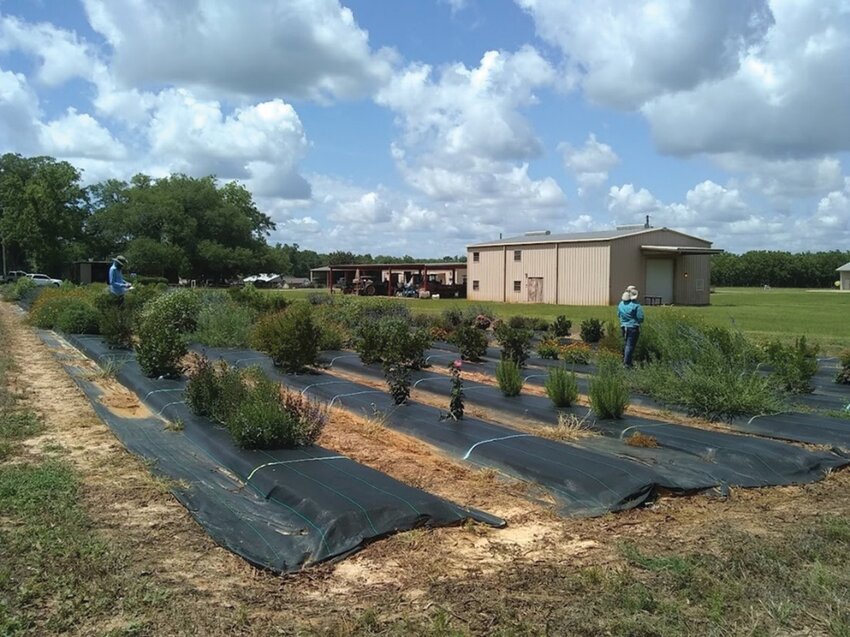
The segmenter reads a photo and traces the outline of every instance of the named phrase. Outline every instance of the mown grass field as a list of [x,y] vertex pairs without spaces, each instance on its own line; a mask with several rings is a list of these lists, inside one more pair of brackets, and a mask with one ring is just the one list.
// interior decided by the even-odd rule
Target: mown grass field
[[[704,307],[645,307],[648,321],[656,314],[662,312],[676,312],[689,317],[700,317],[710,323],[735,328],[758,340],[778,339],[788,341],[802,335],[821,345],[825,352],[832,353],[850,346],[850,320],[846,319],[850,306],[850,294],[827,290],[815,291],[797,289],[719,288],[711,296],[711,305]],[[616,317],[615,308],[607,306],[579,306],[540,304],[485,303],[452,299],[426,300],[398,298],[398,302],[407,303],[415,313],[438,314],[452,306],[473,304],[487,308],[497,316],[506,317],[518,314],[551,319],[562,313],[572,320],[575,332],[581,320],[592,317],[613,321]],[[323,290],[295,290],[281,292],[297,298],[305,298]]]

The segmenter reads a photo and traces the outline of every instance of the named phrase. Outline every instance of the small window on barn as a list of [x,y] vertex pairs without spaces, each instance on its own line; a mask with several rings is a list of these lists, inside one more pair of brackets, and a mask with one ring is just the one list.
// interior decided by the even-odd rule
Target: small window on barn
[[514,280],[513,285],[514,292],[520,292],[521,290],[521,281],[515,281]]
[[473,262],[479,262],[480,257],[480,253],[478,252],[473,252]]
[[473,280],[472,285],[472,289],[475,290],[479,290],[479,280]]
[[521,261],[522,253],[522,251],[520,250],[515,250],[514,253],[514,261]]

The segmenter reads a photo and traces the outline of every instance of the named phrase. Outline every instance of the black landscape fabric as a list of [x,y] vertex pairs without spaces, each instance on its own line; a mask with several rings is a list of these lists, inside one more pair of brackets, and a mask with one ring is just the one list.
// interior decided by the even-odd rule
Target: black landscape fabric
[[573,516],[593,516],[638,506],[655,495],[659,477],[650,467],[606,452],[591,450],[543,438],[468,416],[458,422],[448,419],[439,409],[414,402],[397,408],[386,392],[325,374],[284,375],[274,368],[269,358],[248,350],[207,349],[206,354],[214,359],[221,358],[237,366],[259,365],[268,373],[275,375],[287,385],[308,395],[363,416],[377,416],[388,427],[423,440],[465,461],[484,467],[494,468],[514,477],[540,485],[558,501],[563,514]]
[[[495,526],[504,526],[503,520],[479,511],[463,507],[403,483],[330,450],[315,446],[284,450],[252,451],[236,448],[225,429],[193,414],[183,402],[184,380],[147,379],[139,369],[131,351],[110,350],[98,337],[70,336],[69,340],[90,358],[101,363],[111,359],[121,362],[115,378],[141,398],[157,417],[144,419],[118,418],[98,401],[98,389],[78,373],[72,374],[94,404],[97,411],[131,452],[155,461],[156,472],[184,483],[174,488],[174,494],[215,541],[259,566],[279,572],[293,572],[307,565],[343,557],[377,538],[422,526],[446,526],[473,519]],[[159,415],[183,424],[180,432],[169,429]]]
[[[846,459],[830,453],[812,451],[777,441],[722,431],[669,423],[633,416],[610,420],[594,419],[588,408],[577,405],[567,410],[557,410],[548,398],[529,394],[506,398],[497,387],[466,381],[465,388],[468,404],[539,421],[542,427],[557,424],[559,412],[572,414],[577,419],[591,422],[593,430],[607,438],[592,437],[579,440],[572,444],[586,449],[604,451],[650,465],[659,476],[659,487],[684,491],[722,486],[756,487],[805,483],[821,479],[830,471],[847,463]],[[376,365],[364,365],[356,355],[342,352],[324,354],[331,367],[372,377],[381,377],[381,369]],[[450,377],[424,370],[413,372],[412,378],[420,387],[448,397]],[[820,417],[814,423],[835,442],[850,433],[850,420],[843,421],[843,432],[837,430],[839,423]],[[631,444],[633,436],[639,433],[645,436],[643,443]]]

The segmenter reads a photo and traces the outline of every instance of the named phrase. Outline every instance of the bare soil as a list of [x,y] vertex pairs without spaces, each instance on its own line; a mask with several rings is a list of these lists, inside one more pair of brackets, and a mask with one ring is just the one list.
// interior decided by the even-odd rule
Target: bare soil
[[[356,634],[363,612],[377,609],[383,618],[423,616],[438,607],[468,626],[488,626],[486,619],[468,614],[466,597],[451,592],[470,580],[511,581],[510,593],[532,601],[541,618],[564,601],[549,594],[548,568],[616,567],[624,562],[619,548],[624,540],[639,542],[646,549],[722,551],[717,530],[729,528],[766,536],[777,536],[828,514],[847,515],[850,510],[850,472],[842,471],[812,485],[746,490],[736,489],[725,499],[705,497],[664,497],[647,507],[593,519],[561,519],[525,485],[457,463],[419,441],[387,430],[379,422],[334,411],[320,443],[415,486],[508,519],[508,529],[496,530],[476,525],[399,534],[377,542],[341,562],[282,577],[259,571],[213,543],[170,494],[166,483],[151,476],[144,463],[125,451],[51,353],[10,305],[0,303],[0,317],[9,327],[9,347],[18,367],[9,380],[24,402],[44,416],[47,432],[30,442],[28,453],[40,457],[59,451],[75,465],[83,485],[83,504],[93,520],[93,530],[130,555],[136,576],[154,579],[169,591],[169,603],[150,619],[148,634],[268,635],[330,630],[332,634]],[[143,413],[114,383],[103,381],[104,403],[112,408]],[[115,625],[81,626],[76,634],[104,634]],[[74,350],[63,348],[63,354],[74,356]],[[515,581],[517,571],[528,580]]]

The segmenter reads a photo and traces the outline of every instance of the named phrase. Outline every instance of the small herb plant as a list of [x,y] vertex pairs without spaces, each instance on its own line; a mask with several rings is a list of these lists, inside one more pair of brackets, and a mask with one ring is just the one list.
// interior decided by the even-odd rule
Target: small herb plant
[[567,371],[565,368],[553,368],[549,372],[545,385],[546,394],[552,401],[557,408],[563,408],[570,407],[576,400],[578,396],[578,387],[575,373]]
[[523,386],[523,380],[520,367],[517,363],[509,359],[504,359],[496,365],[496,378],[500,389],[505,396],[510,397],[519,395]]

